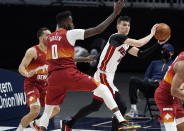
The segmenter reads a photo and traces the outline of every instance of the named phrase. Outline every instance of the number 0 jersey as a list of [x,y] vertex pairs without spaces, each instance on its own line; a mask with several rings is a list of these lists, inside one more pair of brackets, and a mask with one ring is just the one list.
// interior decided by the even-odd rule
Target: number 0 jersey
[[68,30],[62,29],[58,29],[60,30],[57,30],[50,35],[49,36],[47,40],[47,54],[46,58],[48,62],[49,66],[49,67],[48,71],[51,72],[55,70],[72,67],[76,68],[74,61],[74,47],[76,40],[83,40],[84,38],[84,30],[80,29],[75,29],[67,31]]

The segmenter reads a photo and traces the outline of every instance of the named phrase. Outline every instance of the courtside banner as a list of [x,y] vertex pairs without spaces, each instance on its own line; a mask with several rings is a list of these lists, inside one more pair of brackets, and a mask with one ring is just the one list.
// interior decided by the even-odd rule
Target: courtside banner
[[24,78],[19,74],[15,72],[10,71],[2,69],[0,69],[0,121],[21,117],[27,113],[28,111],[28,109],[26,103],[26,97],[24,93]]

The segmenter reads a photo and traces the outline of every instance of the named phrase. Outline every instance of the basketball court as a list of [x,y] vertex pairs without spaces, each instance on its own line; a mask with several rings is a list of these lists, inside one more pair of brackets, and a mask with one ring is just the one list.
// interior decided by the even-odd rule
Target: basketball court
[[[92,93],[82,92],[69,92],[66,97],[63,103],[60,107],[61,107],[61,112],[50,121],[48,131],[55,131],[59,130],[60,126],[60,120],[65,119],[70,119],[70,116],[72,116],[82,107],[90,103],[92,99]],[[91,114],[87,117],[82,119],[74,126],[74,130],[72,131],[99,131],[97,130],[104,131],[110,131],[111,129],[111,117],[112,113],[106,108],[104,104],[103,105],[99,111]],[[130,106],[128,95],[128,82],[130,77],[133,76],[137,76],[141,78],[143,78],[143,74],[125,73],[117,73],[115,77],[115,81],[114,82],[120,90],[122,98],[126,103],[126,104],[128,108],[127,112],[129,110]],[[160,131],[160,126],[159,122],[155,119],[151,119],[148,112],[146,114],[146,119],[142,118],[141,119],[131,120],[133,122],[139,124],[141,124],[143,128],[135,130],[133,131]],[[15,131],[19,123],[21,118],[20,117],[15,119],[16,118],[6,120],[4,121],[0,121],[0,131]],[[145,100],[143,99],[138,101],[138,109],[140,114],[143,114],[144,109],[145,105]],[[26,131],[31,131],[33,130],[29,127],[24,130]],[[14,111],[14,113],[18,112],[20,111]]]

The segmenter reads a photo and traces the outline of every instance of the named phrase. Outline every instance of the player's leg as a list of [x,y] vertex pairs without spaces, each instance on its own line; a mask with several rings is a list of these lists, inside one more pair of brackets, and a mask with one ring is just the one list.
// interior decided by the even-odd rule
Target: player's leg
[[[30,125],[32,128],[36,130],[39,129],[40,125],[40,119],[41,118],[37,119],[31,122]],[[49,119],[51,119],[52,118],[60,112],[60,107],[59,106],[55,106],[51,115]]]
[[36,96],[32,96],[27,98],[29,99],[29,100],[33,102],[33,104],[32,102],[29,106],[30,108],[30,112],[22,118],[20,123],[19,126],[16,131],[23,131],[23,129],[27,127],[31,121],[32,121],[39,115],[40,111],[40,104],[39,100]]
[[45,108],[43,114],[40,119],[40,131],[46,131],[47,128],[49,123],[49,118],[50,118],[54,108],[57,106],[54,105],[45,105]]
[[[108,73],[110,74],[103,74],[97,71],[95,74],[95,78],[96,80],[100,80],[100,82],[108,87],[112,94],[115,100],[122,115],[124,116],[125,112],[126,112],[126,108],[127,108],[124,102],[122,101],[121,101],[120,97],[120,93],[118,89],[116,87],[113,82],[114,78],[114,74]],[[110,130],[115,131],[119,130],[118,129],[119,122],[118,121],[116,117],[116,116],[113,115],[112,122],[112,129]],[[93,95],[98,98],[100,97]]]
[[[117,104],[122,115],[124,116],[127,109],[125,102],[121,100],[120,93],[119,92],[115,92],[115,98],[114,98]],[[111,131],[116,131],[119,129],[117,128],[119,123],[116,117],[114,116],[113,115],[112,122],[112,127]]]
[[24,91],[26,95],[27,103],[28,107],[30,108],[30,112],[27,114],[22,118],[20,123],[17,129],[17,131],[23,131],[23,129],[27,127],[32,120],[33,120],[39,115],[40,111],[40,98],[39,100],[40,95],[39,91],[35,84],[29,81],[24,81]]
[[49,123],[49,119],[56,115],[60,110],[59,106],[63,101],[65,96],[65,92],[63,95],[60,95],[60,90],[58,90],[58,94],[55,93],[49,90],[47,90],[46,101],[47,104],[48,102],[48,106],[46,103],[44,111],[40,119],[40,131],[46,131]]
[[[99,110],[103,103],[103,99],[99,98],[96,98],[95,95],[91,103],[88,105],[80,109],[75,116],[73,116],[71,120],[67,121],[63,121],[59,122],[62,123],[61,128],[64,129],[62,128],[67,129],[71,129],[76,122],[82,118],[88,115],[93,112],[95,112]],[[99,80],[98,74],[96,71],[95,76],[96,76],[95,79],[98,80]]]
[[66,123],[68,127],[69,126],[71,129],[75,123],[82,118],[83,118],[88,115],[92,113],[93,112],[95,112],[99,110],[103,103],[103,101],[98,100],[94,98],[93,98],[92,102],[88,105],[80,109],[76,115],[72,117],[72,119]]
[[[162,108],[159,108],[161,117],[161,122],[163,122],[164,126],[166,131],[177,131],[176,125],[176,121],[175,116],[174,109],[171,104],[171,106],[169,106],[169,105],[164,107],[161,105],[158,106]],[[160,110],[161,109],[163,110]]]
[[157,88],[155,92],[155,101],[160,112],[161,122],[161,124],[165,125],[162,127],[166,129],[162,129],[162,130],[169,131],[177,131],[176,125],[175,114],[176,111],[173,105],[172,105],[168,103],[173,103],[170,101],[173,101],[173,98],[172,97],[168,97],[168,98],[164,96],[163,91],[161,88]]
[[[136,128],[136,126],[132,125],[134,126],[127,125],[127,122],[126,121],[120,112],[118,107],[115,101],[111,92],[108,88],[108,87],[98,82],[93,78],[85,74],[80,72],[81,71],[72,71],[75,72],[75,75],[70,75],[70,86],[68,86],[69,90],[84,91],[90,91],[94,92],[95,95],[101,97],[106,105],[113,113],[116,117],[120,123],[123,122],[121,125],[124,127],[122,129]],[[71,82],[74,81],[76,82]],[[126,124],[124,124],[125,122]],[[76,80],[78,81],[75,81]]]
[[184,131],[184,122],[179,124],[177,126],[177,131]]
[[184,131],[184,111],[179,102],[179,98],[177,101],[177,105],[175,105],[176,111],[176,118],[177,130],[180,131]]
[[49,118],[50,118],[56,114],[54,113],[53,112],[54,108],[60,107],[59,106],[63,101],[67,91],[66,87],[65,82],[67,83],[69,81],[65,80],[66,76],[67,75],[63,76],[63,71],[59,70],[56,73],[56,71],[51,73],[48,79],[47,93],[46,96],[46,103],[45,107],[44,112],[40,119],[40,131],[46,131],[47,128],[49,123]]
[[93,92],[100,97],[103,98],[104,102],[108,108],[112,111],[113,115],[115,115],[118,120],[120,124],[119,123],[119,128],[118,128],[119,130],[128,129],[138,128],[141,126],[139,125],[132,125],[131,123],[131,125],[125,120],[120,111],[111,93],[107,87],[105,85],[101,84],[93,91]]
[[[41,85],[37,87],[39,88],[38,89],[40,94],[40,103],[43,108],[45,106],[45,102],[46,98],[45,100],[46,96],[46,89],[45,85]],[[33,120],[30,124],[29,124],[32,129],[33,127],[33,129],[38,131],[39,130],[40,122],[40,118],[38,119]],[[60,108],[61,107],[57,106],[53,109],[52,115],[51,113],[50,119],[60,112]]]

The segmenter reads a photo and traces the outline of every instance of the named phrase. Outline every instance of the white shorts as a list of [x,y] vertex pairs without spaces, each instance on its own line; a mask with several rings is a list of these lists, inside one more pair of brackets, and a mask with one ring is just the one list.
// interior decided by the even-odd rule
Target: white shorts
[[[114,78],[114,73],[105,73],[99,70],[97,70],[94,75],[95,80],[100,82],[102,84],[106,85],[109,89],[111,92],[114,98],[115,95],[115,92],[119,92],[119,91],[116,87],[113,82]],[[104,100],[96,94],[94,92],[93,96],[94,98],[102,101]]]

